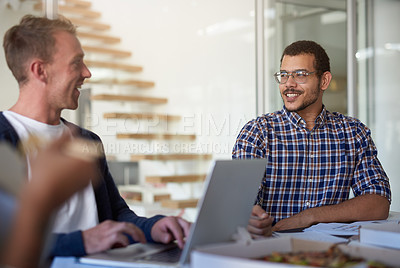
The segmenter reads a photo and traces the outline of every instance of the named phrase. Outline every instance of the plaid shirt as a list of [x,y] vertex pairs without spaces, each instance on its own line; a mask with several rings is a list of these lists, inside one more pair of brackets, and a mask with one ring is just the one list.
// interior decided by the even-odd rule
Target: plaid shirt
[[266,167],[266,174],[260,186],[256,202],[275,218],[275,222],[291,216],[309,208],[340,203],[348,199],[351,187],[355,196],[366,194],[377,194],[386,197],[391,202],[391,194],[389,180],[377,157],[377,151],[370,134],[370,130],[358,120],[338,113],[331,113],[324,108],[320,115],[316,119],[314,129],[309,132],[303,119],[296,112],[289,112],[284,108],[280,111],[263,115],[247,123],[242,129],[237,138],[232,154],[232,158],[268,158],[268,163]]

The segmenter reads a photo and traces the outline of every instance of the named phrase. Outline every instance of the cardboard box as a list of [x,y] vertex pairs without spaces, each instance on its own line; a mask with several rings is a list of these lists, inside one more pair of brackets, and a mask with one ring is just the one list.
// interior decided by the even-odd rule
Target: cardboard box
[[[373,224],[362,226],[359,231],[360,233],[360,243],[372,244],[378,246],[400,249],[400,226],[397,222],[393,223],[387,223]],[[400,265],[400,260],[399,263]]]
[[[288,252],[311,251],[320,251],[329,249],[333,244],[329,243],[308,240],[304,240],[288,237],[283,237],[279,238],[274,238],[252,241],[247,243],[241,242],[210,245],[199,248],[192,252],[191,259],[191,268],[206,268],[221,267],[240,268],[244,267],[248,268],[283,267],[295,267],[295,265],[268,262],[256,259],[270,254],[273,252]],[[338,245],[345,253],[355,257],[360,257],[369,260],[375,260],[387,265],[398,267],[400,263],[400,251],[388,249],[381,249],[342,245]]]

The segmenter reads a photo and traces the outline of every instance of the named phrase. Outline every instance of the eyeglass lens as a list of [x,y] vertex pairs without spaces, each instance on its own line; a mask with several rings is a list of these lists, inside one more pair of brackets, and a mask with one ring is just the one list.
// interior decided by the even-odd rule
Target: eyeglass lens
[[304,71],[298,71],[296,72],[289,73],[285,72],[279,72],[274,75],[278,83],[283,84],[287,82],[290,76],[292,76],[294,79],[297,84],[305,83],[307,79],[307,76],[311,74]]

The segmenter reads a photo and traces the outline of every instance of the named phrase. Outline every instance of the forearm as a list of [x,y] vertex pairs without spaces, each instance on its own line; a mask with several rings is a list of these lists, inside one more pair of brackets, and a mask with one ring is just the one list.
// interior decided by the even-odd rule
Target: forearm
[[50,216],[51,210],[48,204],[37,198],[27,196],[22,198],[19,211],[17,213],[13,227],[11,232],[10,239],[5,251],[5,257],[4,259],[6,264],[15,267],[37,267],[39,262],[46,232],[48,229],[48,220]]
[[309,212],[312,216],[310,217],[314,220],[310,223],[312,224],[322,222],[348,222],[370,220],[382,220],[387,218],[389,213],[389,209],[390,205],[388,200],[384,197],[378,195],[372,194],[365,194],[367,195],[358,196],[336,205],[324,206],[310,209]]
[[274,226],[273,231],[307,227],[317,223],[338,222],[348,222],[368,220],[380,220],[388,218],[390,204],[386,198],[375,194],[367,194],[365,195],[359,196],[336,205],[330,205],[312,208],[305,210],[289,218],[280,221]]

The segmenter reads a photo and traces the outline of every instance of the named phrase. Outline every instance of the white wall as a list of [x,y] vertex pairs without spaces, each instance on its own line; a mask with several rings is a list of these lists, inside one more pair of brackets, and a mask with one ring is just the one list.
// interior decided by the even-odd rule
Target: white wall
[[[255,116],[255,66],[254,43],[254,19],[251,15],[254,3],[245,0],[232,2],[227,0],[214,1],[210,0],[197,1],[177,0],[170,1],[156,0],[133,0],[129,1],[121,0],[114,1],[96,0],[93,4],[93,9],[103,12],[102,21],[113,26],[109,34],[122,37],[122,42],[117,47],[133,52],[133,57],[126,61],[130,64],[144,66],[144,72],[130,76],[140,79],[154,81],[157,86],[148,90],[99,87],[94,87],[94,92],[100,92],[149,95],[160,97],[167,97],[169,101],[168,105],[154,106],[135,103],[120,103],[114,104],[99,102],[93,104],[94,120],[92,128],[113,148],[120,148],[114,137],[116,131],[166,131],[187,134],[197,133],[197,140],[187,148],[171,145],[175,149],[201,151],[214,154],[218,157],[229,158],[236,136],[243,125]],[[150,126],[140,121],[140,126],[124,122],[101,121],[102,111],[122,111],[144,111],[165,112],[185,116],[180,123],[166,126],[158,122],[150,122]],[[93,76],[100,74],[93,70]],[[118,155],[124,157],[124,152]],[[149,152],[153,151],[150,145]]]
[[[174,0],[129,0],[98,0],[92,1],[93,9],[102,13],[101,22],[111,25],[110,35],[122,37],[122,42],[115,47],[133,52],[133,57],[123,62],[142,66],[145,71],[128,77],[156,82],[155,88],[145,90],[119,87],[92,86],[93,93],[115,93],[162,97],[168,98],[169,102],[165,105],[151,105],[121,102],[114,103],[97,101],[92,103],[92,115],[88,126],[101,136],[107,153],[114,155],[120,160],[127,160],[131,154],[179,152],[177,153],[207,153],[218,159],[231,159],[231,151],[238,133],[243,125],[249,120],[255,117],[255,58],[253,1],[241,0],[234,2],[227,0],[204,0],[200,1]],[[147,175],[162,175],[206,173],[209,167],[209,161],[190,161],[186,163],[143,161],[140,164],[140,182]],[[155,121],[103,120],[102,113],[115,111],[126,112],[149,112],[166,113],[183,116],[180,122],[167,124]],[[196,141],[175,141],[119,140],[114,138],[117,132],[197,134]],[[174,198],[199,197],[201,187],[192,187],[185,185],[170,185]],[[100,77],[102,72],[92,68],[93,78]]]

